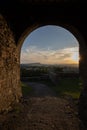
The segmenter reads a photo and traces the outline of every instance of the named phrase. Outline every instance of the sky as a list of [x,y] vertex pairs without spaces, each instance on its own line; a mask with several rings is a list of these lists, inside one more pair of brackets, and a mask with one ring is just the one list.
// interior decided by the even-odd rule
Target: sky
[[46,26],[40,27],[33,31],[28,35],[24,41],[24,42],[21,49],[21,55],[20,62],[23,63],[34,63],[51,64],[78,64],[79,58],[79,45],[77,40],[73,34],[64,28],[59,26],[54,26],[48,25]]

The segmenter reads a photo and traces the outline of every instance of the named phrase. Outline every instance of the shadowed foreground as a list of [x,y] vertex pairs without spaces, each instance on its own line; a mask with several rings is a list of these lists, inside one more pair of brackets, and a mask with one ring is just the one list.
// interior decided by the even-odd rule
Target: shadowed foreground
[[[39,95],[34,97],[34,95],[27,97],[22,100],[22,104],[18,104],[17,107],[16,105],[14,111],[9,112],[9,114],[0,115],[0,122],[1,120],[0,126],[0,130],[80,130],[79,126],[80,124],[80,120],[79,120],[77,111],[73,104],[67,99],[65,99],[54,96],[54,91],[52,95],[52,91],[48,87],[37,83],[37,88],[38,90],[38,87],[41,92],[43,89],[42,96],[39,97]],[[43,86],[41,91],[40,86],[40,85]],[[30,83],[34,85],[36,84],[34,83]],[[33,93],[34,94],[36,90],[34,90]],[[48,95],[47,97],[47,93],[48,91]],[[47,92],[46,90],[47,87]],[[45,94],[46,91],[46,96]],[[45,89],[45,93],[44,91]]]

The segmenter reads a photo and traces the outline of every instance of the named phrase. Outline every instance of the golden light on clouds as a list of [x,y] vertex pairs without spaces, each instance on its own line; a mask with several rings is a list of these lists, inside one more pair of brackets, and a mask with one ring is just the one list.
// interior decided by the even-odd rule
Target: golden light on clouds
[[56,50],[48,49],[46,50],[37,48],[36,46],[31,46],[29,47],[24,51],[21,53],[21,63],[33,63],[38,62],[44,64],[78,64],[79,60],[79,56],[78,47],[73,47],[67,48]]
[[[68,48],[64,49],[68,52],[67,53],[69,52],[70,53],[70,57],[67,56],[64,60],[65,63],[68,64],[79,64],[79,48],[78,47],[74,47],[72,48]],[[66,53],[66,52],[65,51],[65,53]]]
[[75,52],[74,53],[72,56],[72,61],[76,64],[78,64],[79,60],[79,53]]

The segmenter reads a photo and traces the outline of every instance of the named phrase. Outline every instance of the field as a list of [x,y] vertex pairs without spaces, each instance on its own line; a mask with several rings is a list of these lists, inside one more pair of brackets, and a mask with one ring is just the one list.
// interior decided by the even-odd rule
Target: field
[[82,86],[81,85],[81,80],[80,82],[79,78],[64,78],[63,80],[62,78],[58,85],[52,87],[57,93],[59,96],[64,96],[65,95],[70,96],[74,99],[78,99],[79,98]]
[[[78,78],[64,78],[60,80],[58,84],[56,84],[56,85],[52,83],[53,82],[49,80],[39,81],[32,81],[35,82],[39,82],[45,84],[55,91],[59,97],[65,96],[69,96],[73,98],[74,99],[78,99],[79,98],[82,87],[81,80]],[[25,94],[25,96],[29,94],[32,90],[31,86],[27,86],[23,84],[25,83],[22,83],[22,91],[24,96]]]

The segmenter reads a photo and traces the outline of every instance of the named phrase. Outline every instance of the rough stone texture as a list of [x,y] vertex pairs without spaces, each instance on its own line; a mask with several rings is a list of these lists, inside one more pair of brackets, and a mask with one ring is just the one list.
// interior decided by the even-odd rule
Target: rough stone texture
[[18,102],[20,97],[21,97],[20,80],[20,74],[19,67],[20,69],[19,63],[19,59],[18,59],[16,46],[13,35],[6,22],[2,16],[0,14],[0,111],[8,110],[11,109],[11,105],[16,102]]

